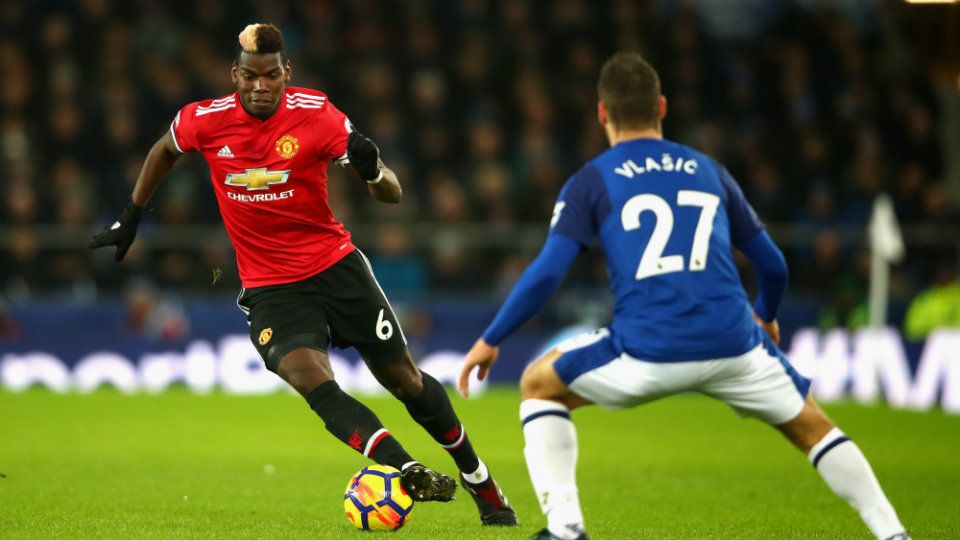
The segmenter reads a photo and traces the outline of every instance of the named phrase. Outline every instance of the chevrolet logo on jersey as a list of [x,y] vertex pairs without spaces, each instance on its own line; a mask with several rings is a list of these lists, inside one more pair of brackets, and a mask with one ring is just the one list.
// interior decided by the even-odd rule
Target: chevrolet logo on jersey
[[265,168],[246,169],[243,173],[228,173],[225,183],[232,186],[246,187],[248,191],[257,190],[268,190],[270,185],[286,183],[289,176],[290,170],[274,171],[269,171]]

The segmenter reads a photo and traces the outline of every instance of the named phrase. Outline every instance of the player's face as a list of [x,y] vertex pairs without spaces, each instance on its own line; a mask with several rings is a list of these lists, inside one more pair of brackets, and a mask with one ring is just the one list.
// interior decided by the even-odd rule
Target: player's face
[[262,119],[271,116],[276,109],[283,94],[286,83],[290,80],[291,72],[289,62],[283,63],[280,53],[266,54],[250,54],[245,52],[240,55],[238,63],[233,66],[231,73],[233,81],[238,90],[242,106],[252,115]]

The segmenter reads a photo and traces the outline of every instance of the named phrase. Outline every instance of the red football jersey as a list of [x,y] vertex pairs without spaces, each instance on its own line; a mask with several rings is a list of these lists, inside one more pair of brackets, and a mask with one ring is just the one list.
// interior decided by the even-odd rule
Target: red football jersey
[[335,218],[328,202],[327,170],[331,160],[345,160],[347,139],[352,126],[346,116],[331,104],[324,93],[304,88],[287,87],[275,113],[264,121],[248,114],[240,103],[237,93],[217,99],[191,103],[179,111],[170,128],[174,142],[181,152],[200,151],[209,165],[211,179],[225,227],[235,248],[241,281],[245,288],[293,282],[312,276],[331,266],[355,249],[349,233]]

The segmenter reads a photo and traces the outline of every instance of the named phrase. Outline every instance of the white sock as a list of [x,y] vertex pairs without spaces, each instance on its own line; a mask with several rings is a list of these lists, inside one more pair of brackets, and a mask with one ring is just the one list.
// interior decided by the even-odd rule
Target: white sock
[[524,454],[531,480],[542,510],[547,517],[549,532],[562,540],[574,540],[584,529],[583,518],[579,503],[575,474],[578,449],[575,429],[568,409],[562,404],[548,400],[528,399],[520,403],[520,414],[525,440]]
[[845,500],[858,512],[867,526],[878,539],[884,540],[905,530],[898,518],[895,511],[883,492],[868,462],[856,444],[847,438],[841,430],[834,428],[810,450],[808,457],[833,492]]
[[489,473],[487,467],[483,461],[478,459],[479,463],[478,467],[474,472],[468,473],[462,473],[466,481],[472,484],[481,484],[489,478]]

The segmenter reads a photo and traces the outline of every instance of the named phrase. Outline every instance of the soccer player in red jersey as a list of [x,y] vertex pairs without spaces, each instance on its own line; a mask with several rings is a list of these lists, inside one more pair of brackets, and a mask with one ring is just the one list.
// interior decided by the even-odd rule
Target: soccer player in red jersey
[[182,153],[200,151],[209,165],[213,186],[227,232],[235,249],[243,288],[237,302],[248,318],[251,339],[267,366],[301,394],[335,437],[370,459],[402,470],[402,482],[414,500],[449,501],[457,487],[453,479],[428,469],[413,459],[367,407],[342,391],[335,380],[326,353],[328,346],[356,348],[379,382],[404,404],[412,417],[451,455],[461,472],[460,481],[477,503],[483,524],[516,525],[516,515],[471,444],[441,384],[414,365],[398,320],[375,278],[368,260],[352,242],[350,234],[334,217],[327,198],[327,167],[334,160],[364,182],[371,197],[386,203],[399,203],[402,191],[396,175],[379,159],[378,146],[354,129],[346,116],[321,91],[287,86],[292,74],[280,31],[271,24],[250,25],[241,33],[231,76],[237,92],[220,98],[192,103],[179,110],[168,131],[150,149],[130,199],[117,222],[92,238],[91,248],[116,245],[116,260],[121,261],[134,240],[143,208]]

